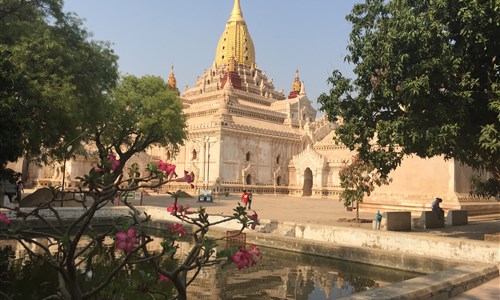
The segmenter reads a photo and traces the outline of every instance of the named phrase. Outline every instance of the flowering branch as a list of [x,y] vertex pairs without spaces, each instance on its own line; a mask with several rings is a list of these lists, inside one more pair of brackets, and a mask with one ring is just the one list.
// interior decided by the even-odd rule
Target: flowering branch
[[[137,177],[137,169],[130,171],[131,178],[123,180],[123,174],[116,171],[123,169],[114,155],[107,155],[109,162],[104,162],[100,167],[91,169],[89,173],[80,179],[88,190],[84,192],[84,200],[79,203],[85,208],[79,216],[69,224],[65,223],[55,206],[60,201],[59,192],[54,193],[53,199],[26,213],[16,209],[17,219],[12,221],[4,214],[0,214],[0,219],[9,230],[0,230],[1,236],[17,239],[31,256],[44,259],[58,271],[59,294],[72,299],[86,299],[104,291],[121,270],[131,265],[149,263],[153,264],[160,282],[170,282],[176,287],[178,299],[186,299],[187,288],[193,281],[204,267],[225,263],[235,263],[239,269],[255,264],[254,256],[260,257],[260,253],[255,246],[248,251],[245,247],[238,249],[222,251],[215,257],[217,242],[228,238],[207,238],[210,227],[237,220],[241,225],[239,234],[246,228],[254,229],[258,222],[257,214],[250,215],[239,203],[233,215],[213,222],[202,206],[195,212],[190,210],[188,204],[184,207],[178,204],[180,192],[170,193],[175,201],[167,210],[182,223],[170,224],[166,231],[160,252],[149,252],[147,245],[154,240],[141,229],[152,219],[150,215],[140,213],[134,205],[125,198],[122,203],[131,210],[129,215],[122,217],[114,224],[99,234],[93,227],[93,220],[96,212],[112,202],[116,197],[141,188],[159,187],[169,182],[184,182],[192,186],[194,179],[192,172],[184,171],[184,177],[178,177],[175,171],[175,166],[161,161],[157,164],[149,164],[147,168],[150,174],[144,177]],[[92,265],[91,260],[107,236],[113,237],[115,249],[124,252],[123,256],[118,257],[117,263],[114,267],[107,269],[107,274],[94,286],[86,290],[80,281],[80,269]],[[162,266],[163,257],[175,260],[178,247],[178,239],[185,236],[193,237],[193,245],[187,256],[176,266]],[[52,229],[52,234],[30,229],[28,220],[36,218]],[[34,233],[49,242],[47,247],[31,237]],[[36,254],[30,247],[35,244],[45,255]],[[50,211],[55,218],[49,220],[44,211]],[[190,225],[193,229],[189,234],[183,225]],[[149,288],[143,287],[144,292],[155,293]],[[56,252],[50,251],[52,247],[56,247]]]

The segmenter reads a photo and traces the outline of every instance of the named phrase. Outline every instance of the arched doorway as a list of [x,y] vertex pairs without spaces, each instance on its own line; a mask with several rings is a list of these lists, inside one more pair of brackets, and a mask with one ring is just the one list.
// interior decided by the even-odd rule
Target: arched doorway
[[311,196],[312,194],[313,179],[313,175],[311,170],[310,168],[306,168],[304,172],[304,177],[303,194],[301,195],[306,196]]
[[251,183],[252,185],[252,178],[251,174],[248,174],[246,177],[246,184],[250,185]]

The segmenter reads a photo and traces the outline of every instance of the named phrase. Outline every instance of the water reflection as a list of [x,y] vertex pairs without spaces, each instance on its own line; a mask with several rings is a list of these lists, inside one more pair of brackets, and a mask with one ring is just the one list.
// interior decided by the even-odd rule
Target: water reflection
[[263,258],[257,262],[258,266],[242,270],[216,268],[207,270],[190,288],[190,293],[194,299],[306,299],[312,300],[321,299],[334,299],[357,292],[412,278],[420,274],[386,269],[313,256],[287,252],[266,248],[261,248],[264,254]]
[[[188,299],[304,299],[313,300],[334,299],[364,290],[376,288],[390,283],[404,280],[419,276],[419,274],[381,268],[314,256],[288,252],[262,247],[263,258],[257,261],[257,265],[247,269],[238,270],[232,265],[228,267],[211,267],[203,269],[196,280],[188,288]],[[0,241],[3,248],[0,252],[0,291],[14,290],[15,299],[40,299],[55,292],[57,274],[52,268],[40,261],[33,262],[28,259],[26,250],[15,241]],[[156,295],[156,299],[163,299],[165,295],[172,295],[172,286],[156,280],[156,275],[146,266],[141,266],[141,271],[133,268],[129,268],[120,273],[105,294],[113,293],[113,289],[126,291],[126,299],[141,299],[143,291],[163,293]],[[100,281],[99,270],[111,267],[115,256],[121,254],[112,250],[112,240],[108,239],[104,242],[109,246],[104,248],[99,257],[94,258],[91,264],[81,264],[82,279],[89,287]],[[179,255],[184,256],[191,249],[188,240],[179,243]],[[150,250],[159,249],[161,239],[156,237],[154,242],[149,245]],[[36,251],[35,247],[30,250]]]

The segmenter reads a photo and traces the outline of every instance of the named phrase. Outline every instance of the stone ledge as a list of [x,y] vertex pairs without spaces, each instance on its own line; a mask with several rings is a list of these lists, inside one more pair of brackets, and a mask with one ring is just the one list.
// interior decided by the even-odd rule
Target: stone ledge
[[382,212],[382,220],[380,226],[380,230],[395,231],[411,231],[412,226],[411,225],[411,211],[391,211],[387,212]]
[[499,271],[497,267],[493,265],[481,265],[462,265],[455,268],[432,274],[411,279],[375,289],[354,294],[343,299],[352,299],[356,300],[375,299],[385,300],[392,299],[449,299],[499,276]]
[[[278,222],[267,220],[260,220],[261,225],[257,226],[256,231],[268,232],[265,234],[333,243],[344,245],[389,251],[395,251],[410,254],[415,254],[429,257],[467,261],[473,261],[496,264],[500,263],[500,255],[497,242],[469,240],[465,242],[461,239],[434,236],[413,232],[392,232],[351,227],[305,224],[290,222]],[[180,222],[175,217],[166,212],[165,208],[145,206],[140,206],[136,209],[141,213],[146,212],[155,220],[161,221]],[[128,207],[107,207],[100,210],[96,216],[104,218],[115,217],[122,215],[128,215]],[[61,218],[75,218],[82,214],[83,209],[67,208],[57,208]],[[240,229],[241,225],[235,220],[230,222],[216,225],[217,228],[232,230]],[[213,223],[222,220],[224,216],[211,215],[209,220]],[[15,211],[6,211],[9,218],[14,218]],[[47,210],[47,217],[53,217],[53,213]],[[248,228],[245,232],[254,232]],[[29,209],[21,208],[26,213]]]
[[438,228],[444,228],[445,225],[445,221],[444,216],[440,219],[436,213],[437,212],[431,211],[423,211],[420,217],[413,220],[412,221],[412,227],[415,228],[433,229]]
[[[271,225],[262,220],[260,225],[255,230],[276,236],[288,237],[305,239],[313,241],[318,241],[371,249],[377,249],[387,251],[395,251],[410,254],[420,255],[431,258],[451,259],[468,262],[473,261],[496,264],[500,263],[500,254],[497,243],[486,241],[468,240],[465,242],[461,239],[437,236],[431,236],[418,232],[401,232],[374,230],[361,228],[340,226],[333,226],[284,222],[275,222]],[[474,256],[469,255],[474,252]]]
[[447,215],[445,219],[445,224],[449,226],[466,225],[468,224],[468,212],[465,210],[449,210]]
[[387,268],[407,271],[425,274],[433,273],[456,267],[464,263],[456,260],[427,257],[395,251],[391,251],[361,247],[356,247],[343,244],[333,243],[281,236],[272,235],[249,231],[247,231],[247,243],[252,243],[264,247],[279,249],[287,251],[303,253],[342,260],[355,262]]

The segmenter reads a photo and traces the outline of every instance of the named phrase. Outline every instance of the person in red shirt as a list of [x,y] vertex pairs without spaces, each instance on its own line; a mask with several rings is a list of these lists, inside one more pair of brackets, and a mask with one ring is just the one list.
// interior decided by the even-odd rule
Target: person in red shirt
[[246,190],[243,190],[243,193],[241,197],[241,201],[245,204],[245,208],[247,207],[248,199],[248,194]]

